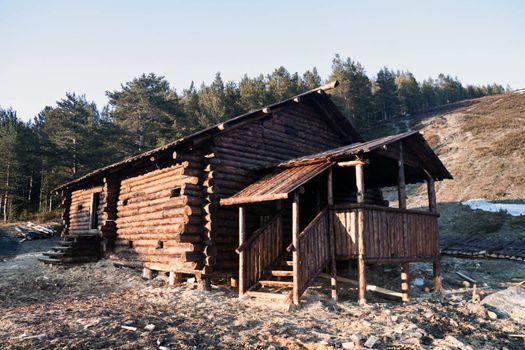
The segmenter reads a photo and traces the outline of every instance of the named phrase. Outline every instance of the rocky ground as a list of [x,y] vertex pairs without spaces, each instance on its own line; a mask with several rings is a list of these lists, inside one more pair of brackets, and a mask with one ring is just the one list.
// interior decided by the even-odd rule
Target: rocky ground
[[[369,306],[358,307],[354,290],[348,284],[341,284],[340,301],[336,303],[329,300],[326,282],[321,280],[306,292],[301,309],[288,311],[281,307],[236,298],[236,291],[220,281],[215,281],[211,292],[202,291],[190,280],[176,287],[167,287],[166,276],[161,275],[152,280],[143,280],[138,271],[114,267],[109,261],[66,267],[49,266],[37,262],[38,253],[26,253],[0,261],[0,342],[2,349],[138,349],[238,349],[316,349],[339,348],[410,349],[525,349],[525,322],[491,306],[472,302],[472,287],[454,272],[459,271],[477,280],[481,300],[496,291],[519,285],[525,278],[525,263],[507,261],[463,259],[443,257],[444,293],[440,296],[424,292],[432,276],[429,264],[413,264],[412,278],[420,286],[412,286],[412,300],[407,306],[369,293]],[[368,270],[369,282],[399,291],[398,269],[378,266]],[[522,301],[525,310],[525,297]]]

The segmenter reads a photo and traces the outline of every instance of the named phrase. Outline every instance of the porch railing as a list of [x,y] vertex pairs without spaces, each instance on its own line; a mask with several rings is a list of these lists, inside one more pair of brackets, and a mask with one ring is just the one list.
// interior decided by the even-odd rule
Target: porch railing
[[[300,296],[324,268],[329,264],[330,258],[328,210],[324,209],[318,214],[298,236],[298,246],[296,247],[298,256],[298,266],[294,266],[294,275],[297,279],[293,289],[297,288],[298,297]],[[297,292],[294,289],[294,294]]]
[[243,289],[245,291],[256,284],[267,270],[275,263],[282,253],[283,249],[282,224],[281,212],[279,212],[263,225],[249,236],[245,242],[236,249],[237,254],[243,252],[244,264],[244,270],[242,271],[244,284]]
[[338,259],[349,259],[357,257],[357,213],[359,209],[363,210],[364,222],[365,257],[368,262],[394,262],[398,260],[410,260],[415,261],[435,258],[439,254],[438,239],[437,214],[415,210],[392,208],[361,204],[346,204],[333,207],[334,232],[336,240],[336,255]]

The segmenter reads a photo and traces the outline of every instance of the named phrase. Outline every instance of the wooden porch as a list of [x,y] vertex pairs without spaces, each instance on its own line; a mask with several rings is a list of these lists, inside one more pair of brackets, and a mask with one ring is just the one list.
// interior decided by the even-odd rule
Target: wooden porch
[[[262,298],[287,302],[299,305],[301,296],[323,271],[329,272],[331,283],[331,298],[337,300],[337,261],[357,261],[357,272],[358,300],[360,304],[366,304],[366,263],[399,264],[401,268],[401,295],[404,302],[408,301],[410,287],[409,268],[410,262],[432,262],[434,273],[434,291],[439,293],[441,288],[436,202],[434,180],[441,177],[422,162],[418,168],[416,162],[407,167],[405,153],[410,160],[415,159],[412,152],[403,151],[403,143],[397,138],[387,143],[397,150],[395,163],[390,156],[383,160],[384,155],[369,154],[371,160],[361,157],[346,157],[321,163],[300,163],[288,168],[278,169],[232,197],[221,201],[222,205],[239,204],[239,296]],[[416,210],[406,208],[406,169],[409,173],[408,178],[411,183],[426,181],[428,193],[428,209]],[[382,187],[397,184],[399,208],[388,207],[386,202],[376,200],[374,204],[370,204],[370,198],[365,197],[365,183],[369,184],[376,193]],[[256,230],[248,232],[245,219],[250,212],[256,212],[258,205],[275,205],[275,213]],[[354,200],[334,200],[334,187],[339,192],[349,192]],[[365,181],[365,166],[369,180]],[[382,153],[386,148],[378,144]]]

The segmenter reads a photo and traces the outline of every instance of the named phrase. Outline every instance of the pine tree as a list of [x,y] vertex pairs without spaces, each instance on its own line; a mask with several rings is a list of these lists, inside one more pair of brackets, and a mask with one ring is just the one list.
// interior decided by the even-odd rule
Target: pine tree
[[387,120],[399,114],[400,110],[400,103],[398,95],[397,88],[395,81],[395,73],[385,67],[378,72],[377,77],[374,83],[374,92],[373,97],[375,108],[376,108],[379,120]]
[[340,86],[332,92],[336,103],[342,110],[344,114],[350,117],[357,127],[367,127],[370,123],[370,117],[373,113],[372,104],[372,100],[371,83],[363,67],[360,63],[353,61],[349,58],[342,60],[340,56],[336,55],[332,63],[332,72],[329,80],[339,80]]
[[120,91],[106,92],[111,108],[110,112],[113,122],[118,125],[136,138],[136,151],[142,151],[153,148],[161,144],[171,137],[174,126],[177,126],[177,119],[185,119],[179,115],[180,111],[178,101],[178,97],[170,90],[168,82],[162,77],[151,73],[147,75],[143,74],[122,86]]
[[414,77],[411,72],[402,72],[398,74],[395,80],[396,85],[399,99],[401,107],[401,113],[404,114],[412,115],[421,109],[422,104],[421,93],[418,83]]

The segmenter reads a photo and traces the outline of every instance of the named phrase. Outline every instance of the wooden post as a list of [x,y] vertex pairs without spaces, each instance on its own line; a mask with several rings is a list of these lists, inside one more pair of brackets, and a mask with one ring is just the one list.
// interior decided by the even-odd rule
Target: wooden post
[[433,277],[434,287],[434,291],[436,294],[440,294],[442,289],[441,282],[441,267],[439,258],[433,262]]
[[147,279],[149,279],[147,280],[152,279],[153,275],[153,271],[150,269],[146,267],[144,267],[143,270],[143,278]]
[[298,241],[300,220],[299,213],[299,194],[296,190],[293,195],[292,212],[292,237],[293,251],[292,255],[293,259],[293,304],[299,305],[299,269],[301,268],[299,260],[299,246]]
[[401,142],[399,143],[399,147],[400,155],[398,161],[398,194],[399,208],[405,209],[406,207],[406,190],[405,183],[404,162],[403,147]]
[[[242,297],[244,295],[246,286],[245,285],[245,254],[243,250],[239,254],[239,297]],[[239,208],[239,247],[245,242],[246,238],[246,228],[245,226],[246,222],[245,213],[245,209],[242,205]]]
[[169,285],[172,286],[178,284],[182,282],[182,274],[171,271],[169,273]]
[[[357,216],[358,216],[357,231],[358,259],[358,301],[360,305],[366,304],[366,293],[365,250],[364,227],[364,209],[358,209]],[[358,164],[355,168],[356,174],[357,202],[361,204],[364,203],[365,191],[363,164]]]
[[327,190],[328,196],[327,200],[328,204],[327,212],[328,218],[328,232],[330,249],[331,261],[330,263],[331,267],[330,271],[331,277],[331,296],[333,300],[337,300],[337,277],[336,258],[335,235],[334,231],[332,207],[334,205],[333,192],[333,168],[328,168],[327,186],[328,186]]
[[434,179],[430,176],[427,180],[427,187],[428,197],[429,207],[429,211],[433,213],[437,213],[437,205],[435,187]]
[[409,301],[409,291],[410,287],[409,272],[409,263],[404,263],[402,264],[401,265],[401,283],[402,297],[402,301],[405,303]]

